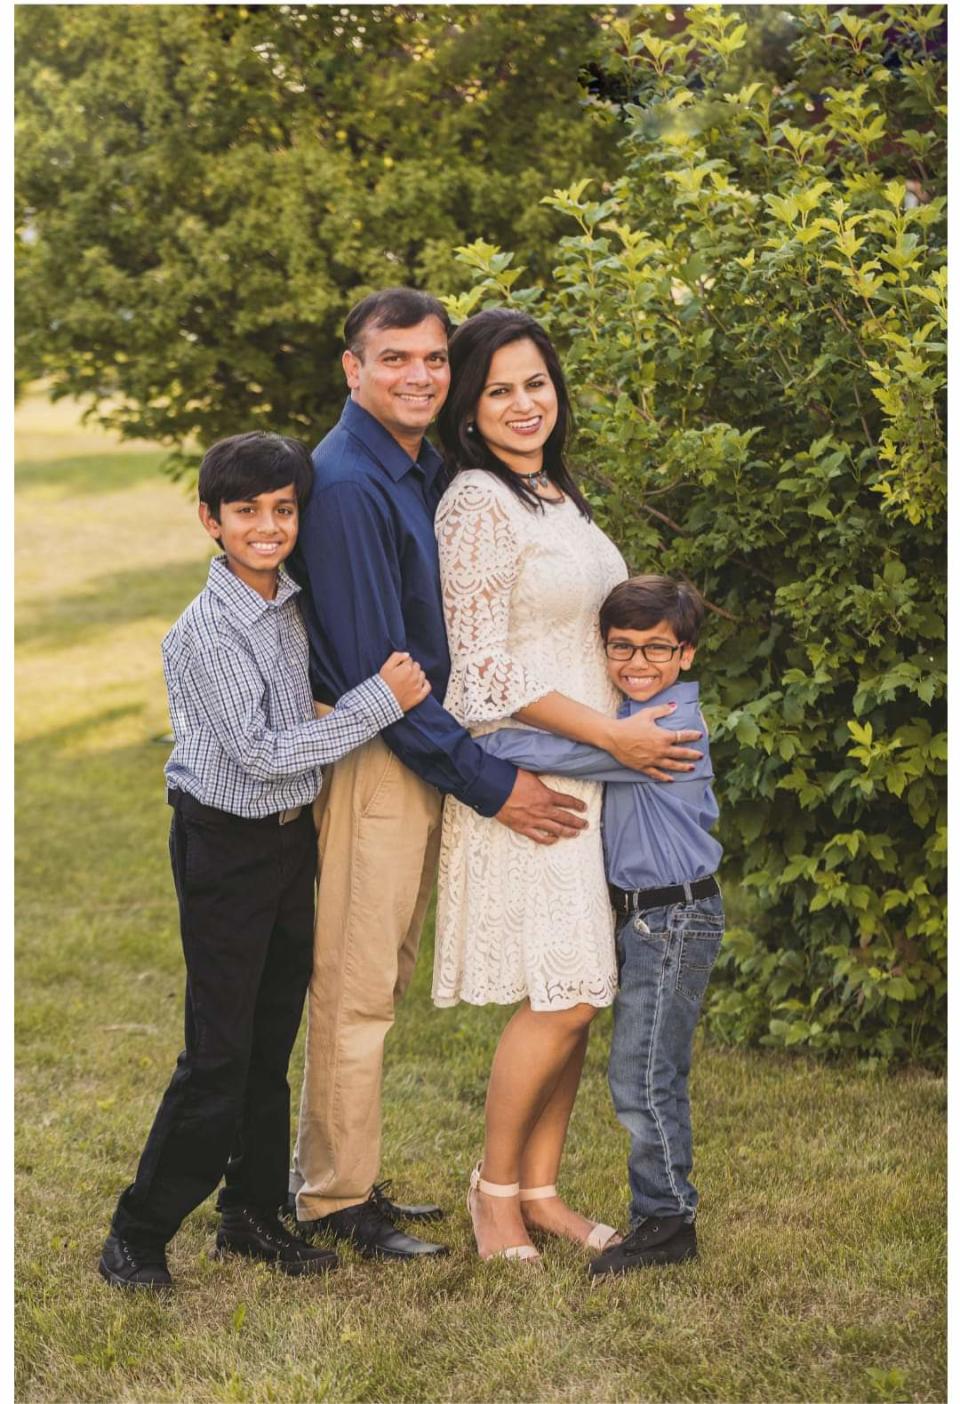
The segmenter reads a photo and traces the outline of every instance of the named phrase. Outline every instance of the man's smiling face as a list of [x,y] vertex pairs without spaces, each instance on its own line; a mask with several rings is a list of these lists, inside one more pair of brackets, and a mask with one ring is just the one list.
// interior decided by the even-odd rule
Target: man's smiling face
[[362,334],[362,358],[347,350],[343,356],[343,365],[354,401],[376,418],[412,456],[416,456],[425,430],[438,413],[448,393],[450,377],[445,330],[437,317],[429,316],[415,326],[384,328],[373,325],[365,327]]

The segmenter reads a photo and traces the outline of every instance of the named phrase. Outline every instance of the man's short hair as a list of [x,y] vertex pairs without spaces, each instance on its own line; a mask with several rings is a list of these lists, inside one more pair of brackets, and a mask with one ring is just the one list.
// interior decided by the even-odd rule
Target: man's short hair
[[309,451],[301,441],[274,433],[257,430],[219,440],[206,451],[200,466],[198,484],[198,499],[206,504],[214,518],[218,520],[222,502],[249,500],[265,492],[274,492],[292,483],[295,491],[298,507],[302,507],[308,498],[313,481],[313,467]]
[[404,287],[392,287],[367,295],[350,310],[344,324],[344,340],[346,346],[359,360],[363,359],[365,332],[370,329],[406,328],[416,325],[432,316],[437,317],[449,337],[452,327],[447,311],[438,299],[421,291]]
[[662,621],[670,626],[679,642],[695,645],[698,640],[705,613],[703,601],[698,591],[690,582],[661,575],[648,574],[633,577],[617,585],[607,596],[600,608],[599,620],[602,637],[606,640],[611,629],[618,628],[640,631],[649,630]]

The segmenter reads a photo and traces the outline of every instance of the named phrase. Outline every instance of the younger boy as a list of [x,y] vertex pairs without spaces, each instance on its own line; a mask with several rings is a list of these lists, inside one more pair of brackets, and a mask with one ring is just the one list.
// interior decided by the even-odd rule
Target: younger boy
[[336,1255],[291,1236],[277,1216],[286,1195],[289,1134],[287,1067],[312,969],[316,842],[311,805],[321,785],[321,767],[368,741],[428,695],[430,685],[410,655],[393,653],[381,670],[344,695],[326,718],[315,719],[309,683],[307,638],[297,604],[298,585],[278,569],[296,543],[299,511],[312,486],[312,461],[304,445],[275,434],[254,432],[222,440],[206,453],[199,472],[199,520],[224,551],[211,562],[207,585],[163,640],[163,659],[175,744],[165,769],[172,815],[170,850],[186,967],[185,1046],[155,1119],[133,1182],[120,1197],[99,1264],[100,1275],[117,1287],[161,1289],[171,1286],[164,1248],[188,1213],[209,1195],[223,1176],[217,1250],[262,1259],[295,1276],[336,1267]]
[[620,987],[615,1006],[608,1078],[618,1118],[630,1134],[631,1228],[625,1238],[593,1259],[588,1272],[594,1277],[693,1258],[698,1253],[694,1220],[698,1195],[691,1182],[692,1150],[688,1082],[694,1028],[724,928],[722,899],[714,874],[723,850],[709,832],[717,817],[707,736],[699,707],[697,683],[676,681],[693,663],[704,612],[702,601],[692,585],[648,574],[620,583],[602,603],[599,620],[609,676],[626,698],[618,715],[625,718],[647,705],[676,704],[675,711],[658,724],[704,731],[701,759],[684,775],[665,783],[619,765],[604,751],[536,730],[503,729],[476,739],[490,752],[530,770],[606,781],[603,827],[606,868],[616,920]]

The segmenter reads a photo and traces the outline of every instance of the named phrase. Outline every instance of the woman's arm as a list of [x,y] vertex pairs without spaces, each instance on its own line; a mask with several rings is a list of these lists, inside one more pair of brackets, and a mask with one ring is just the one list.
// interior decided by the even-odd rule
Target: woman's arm
[[536,676],[509,649],[510,596],[519,574],[520,548],[508,516],[491,485],[457,480],[439,505],[436,530],[444,610],[451,664],[445,706],[467,727],[508,718],[550,690],[550,682]]
[[[508,636],[510,592],[519,572],[519,547],[506,514],[490,486],[462,480],[452,486],[440,504],[435,524],[451,670],[444,706],[465,726],[503,719],[549,690],[549,684],[538,678],[510,653]],[[582,801],[546,787],[535,776],[519,770],[510,797],[494,817],[508,827],[540,843],[554,843],[558,837],[573,836],[587,823],[571,811],[584,809]]]
[[670,707],[655,708],[623,721],[613,719],[550,688],[509,652],[508,641],[510,595],[519,573],[519,547],[506,512],[491,486],[466,480],[450,490],[437,513],[436,528],[445,615],[452,668],[444,706],[466,726],[511,717],[604,749],[624,764],[663,781],[670,778],[668,771],[687,771],[700,753],[689,753],[676,743],[699,738],[700,732],[668,731],[655,726],[656,717],[669,715]]

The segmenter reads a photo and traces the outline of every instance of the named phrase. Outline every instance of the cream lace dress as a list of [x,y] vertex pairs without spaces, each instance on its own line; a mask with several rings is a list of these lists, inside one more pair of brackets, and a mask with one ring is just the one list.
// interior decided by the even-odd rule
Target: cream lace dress
[[[528,507],[490,473],[470,469],[459,473],[439,504],[435,522],[452,670],[444,706],[475,735],[518,724],[511,715],[553,689],[613,716],[619,699],[606,674],[597,617],[602,598],[627,574],[621,554],[598,527],[581,516],[574,502],[545,503],[543,513]],[[448,796],[444,805],[439,877],[433,999],[439,1007],[459,1002],[512,1004],[528,996],[534,1010],[565,1009],[582,1002],[605,1007],[616,997],[617,973],[612,918],[606,887],[601,840],[601,784],[544,775],[545,783],[585,800],[590,829],[550,846],[537,844]]]

